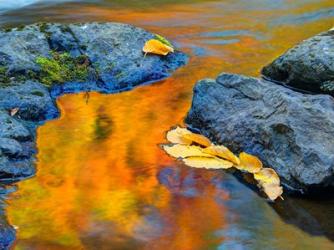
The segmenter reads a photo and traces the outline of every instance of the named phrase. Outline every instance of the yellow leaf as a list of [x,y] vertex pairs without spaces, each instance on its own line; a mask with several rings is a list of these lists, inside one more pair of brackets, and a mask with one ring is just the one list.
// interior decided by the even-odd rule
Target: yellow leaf
[[262,185],[263,184],[271,184],[280,185],[280,179],[276,172],[273,169],[269,168],[263,168],[258,172],[254,174],[254,178]]
[[227,169],[233,167],[233,163],[232,163],[228,161],[217,158],[213,158],[203,157],[193,156],[195,157],[190,157],[183,159],[183,162],[188,166],[196,168],[215,169]]
[[191,131],[191,134],[186,134],[184,135],[184,139],[189,140],[202,146],[203,146],[207,147],[211,145],[211,141],[209,139],[202,135],[193,133]]
[[282,195],[283,191],[283,188],[280,186],[276,184],[262,184],[263,190],[269,198],[269,199],[273,201],[275,200]]
[[217,156],[230,161],[236,165],[239,165],[240,163],[240,162],[239,158],[232,153],[229,149],[224,146],[210,145],[210,146],[204,149],[203,152],[212,155]]
[[194,133],[185,128],[176,127],[176,128],[172,130],[167,133],[167,140],[171,142],[171,143],[180,144],[189,145],[193,143],[197,143],[198,144],[206,147],[210,145],[211,145],[211,143],[209,139],[202,135]]
[[148,41],[147,41],[144,46],[143,48],[143,52],[148,53],[150,53],[160,55],[164,55],[164,56],[168,55],[168,53],[174,52],[174,49],[171,47],[167,45],[156,39],[152,39]]
[[197,168],[216,169],[228,169],[234,166],[240,170],[246,171],[253,174],[259,185],[270,199],[274,201],[276,199],[282,195],[283,189],[280,185],[280,179],[276,172],[270,168],[263,168],[263,165],[261,161],[258,157],[248,154],[244,152],[240,153],[239,158],[235,155],[226,147],[222,145],[213,145],[209,139],[202,135],[194,133],[185,128],[177,127],[167,133],[167,139],[175,145],[164,145],[163,148],[168,154],[176,158],[182,159],[185,164],[191,167]]
[[260,171],[262,169],[263,165],[261,161],[256,157],[252,155],[242,152],[239,156],[240,160],[240,164],[239,166],[235,166],[240,170],[244,170],[250,173],[256,173]]
[[185,139],[184,135],[193,133],[185,128],[176,127],[175,129],[168,131],[167,136],[167,140],[172,143],[179,144],[189,145],[193,142],[191,140],[187,139]]
[[178,144],[170,146],[168,145],[164,145],[163,148],[170,156],[177,158],[183,158],[195,156],[201,157],[211,157],[210,155],[203,153],[202,148],[195,146],[185,145]]

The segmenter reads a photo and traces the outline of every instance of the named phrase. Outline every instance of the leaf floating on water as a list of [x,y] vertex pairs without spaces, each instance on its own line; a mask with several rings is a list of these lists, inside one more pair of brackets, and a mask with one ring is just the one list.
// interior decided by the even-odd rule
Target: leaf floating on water
[[283,194],[283,188],[281,186],[274,184],[265,184],[263,185],[262,186],[263,190],[266,194],[270,200],[274,201],[275,200]]
[[10,110],[10,116],[15,116],[19,110],[19,108],[14,108]]
[[243,170],[248,172],[251,173],[256,173],[260,171],[262,169],[263,165],[261,161],[255,156],[242,152],[239,156],[240,160],[240,164],[236,167],[240,170]]
[[171,143],[187,145],[194,143],[198,144],[202,146],[209,146],[211,145],[211,141],[203,135],[197,134],[194,133],[185,128],[176,127],[175,129],[171,130],[167,133],[167,140],[171,142]]
[[164,55],[165,56],[169,54],[170,53],[174,52],[174,49],[171,47],[167,45],[156,39],[152,39],[148,41],[147,41],[144,46],[143,48],[143,52],[148,53],[160,55]]
[[179,144],[175,144],[177,145],[168,146],[170,145],[164,145],[163,148],[169,155],[175,158],[183,158],[195,156],[202,157],[212,157],[208,154],[203,153],[203,149],[201,147],[195,146],[185,145]]
[[254,174],[254,178],[261,184],[271,184],[280,185],[280,179],[276,172],[273,169],[269,168],[263,168],[258,172]]
[[194,157],[190,157],[183,159],[183,162],[188,166],[195,168],[215,169],[228,169],[232,167],[233,167],[233,163],[232,163],[228,161],[217,158],[216,158],[193,156]]
[[203,148],[203,152],[211,155],[217,156],[230,161],[236,165],[239,165],[240,163],[240,162],[239,158],[232,153],[228,148],[224,146],[210,145],[210,146],[204,149]]
[[259,171],[259,172],[254,174],[254,178],[258,181],[263,190],[269,198],[273,201],[282,195],[283,191],[283,189],[280,185],[280,179],[276,172],[272,169],[270,168],[264,168]]
[[194,168],[219,169],[228,169],[233,167],[233,166],[240,170],[246,171],[253,174],[254,178],[269,198],[273,201],[279,197],[283,199],[281,196],[283,192],[283,188],[280,185],[280,179],[276,172],[270,168],[263,168],[263,165],[260,159],[255,156],[248,154],[244,152],[240,153],[239,158],[235,155],[226,147],[222,145],[213,145],[209,139],[202,135],[193,133],[185,128],[177,127],[167,132],[167,140],[173,144],[171,145],[163,145],[163,149],[171,156],[181,160],[187,165]]
[[171,143],[187,145],[189,145],[193,142],[190,140],[185,138],[186,133],[187,134],[191,134],[192,132],[184,128],[176,127],[176,128],[169,131],[168,130],[167,136],[167,140],[171,142]]
[[155,33],[155,38],[164,44],[172,48],[173,48],[173,46],[167,39],[160,35],[156,34]]
[[209,139],[202,135],[193,133],[191,132],[190,134],[186,134],[184,135],[184,139],[191,141],[193,143],[199,144],[199,145],[207,147],[211,145],[211,141]]

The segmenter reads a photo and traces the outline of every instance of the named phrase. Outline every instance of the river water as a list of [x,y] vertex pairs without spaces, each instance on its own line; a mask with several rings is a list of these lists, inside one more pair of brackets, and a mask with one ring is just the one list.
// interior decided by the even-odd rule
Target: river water
[[95,249],[118,250],[135,249],[179,250],[300,249],[334,249],[334,201],[328,198],[315,200],[284,195],[285,200],[271,204],[233,176],[222,171],[213,171],[190,169],[167,156],[158,146],[165,141],[165,132],[177,123],[181,125],[191,103],[192,89],[196,81],[203,78],[212,77],[223,71],[259,77],[260,68],[298,42],[334,26],[334,0],[263,0],[179,1],[175,0],[121,1],[15,1],[16,5],[0,0],[0,9],[5,10],[0,16],[0,26],[10,26],[45,21],[69,22],[96,21],[110,21],[130,23],[160,34],[175,42],[178,47],[190,55],[189,64],[179,70],[169,79],[150,85],[142,86],[128,92],[110,95],[90,93],[88,100],[84,94],[65,95],[57,101],[62,113],[59,119],[48,122],[39,128],[38,135],[37,176],[18,184],[18,191],[10,195],[7,204],[7,215],[11,224],[17,226],[17,240],[13,249],[52,249]]

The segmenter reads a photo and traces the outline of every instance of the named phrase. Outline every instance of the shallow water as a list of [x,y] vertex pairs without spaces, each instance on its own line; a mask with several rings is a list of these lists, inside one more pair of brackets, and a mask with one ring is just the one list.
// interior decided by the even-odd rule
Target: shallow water
[[334,202],[330,200],[311,200],[288,197],[272,206],[255,192],[231,175],[222,171],[211,171],[190,169],[167,156],[158,146],[165,141],[165,131],[177,124],[181,125],[191,103],[192,88],[197,80],[208,77],[214,77],[222,71],[258,76],[261,67],[296,43],[333,26],[334,4],[332,0],[277,0],[181,1],[172,0],[120,1],[80,1],[56,4],[46,1],[0,15],[0,25],[9,26],[44,21],[74,22],[81,21],[113,21],[133,24],[168,37],[191,56],[189,64],[176,72],[171,78],[151,85],[139,87],[131,91],[112,95],[90,93],[88,100],[84,94],[65,95],[57,101],[63,113],[59,119],[48,122],[38,130],[38,172],[36,177],[18,184],[18,191],[12,194],[8,201],[7,213],[10,222],[17,227],[17,239],[14,249],[125,249],[193,250],[220,249],[334,249]]

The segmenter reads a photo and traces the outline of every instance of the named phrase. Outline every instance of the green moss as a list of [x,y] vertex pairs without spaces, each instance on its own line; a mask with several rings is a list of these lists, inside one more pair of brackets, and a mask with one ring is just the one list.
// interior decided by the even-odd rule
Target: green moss
[[75,58],[71,57],[68,53],[62,53],[52,52],[52,58],[40,57],[37,58],[36,62],[41,68],[39,79],[42,83],[48,86],[55,84],[60,84],[65,82],[74,81],[85,81],[88,76],[88,66],[89,64],[87,56],[83,55]]
[[43,23],[39,23],[37,24],[41,33],[43,33],[47,39],[50,39],[51,35],[52,35],[48,30],[49,25],[47,23],[41,22]]
[[22,24],[20,25],[16,28],[17,31],[21,31],[24,30],[24,29],[26,26]]
[[12,28],[11,27],[7,27],[2,30],[5,32],[11,32],[12,30]]
[[3,86],[8,85],[10,82],[10,78],[7,73],[8,68],[4,66],[0,66],[0,84]]

